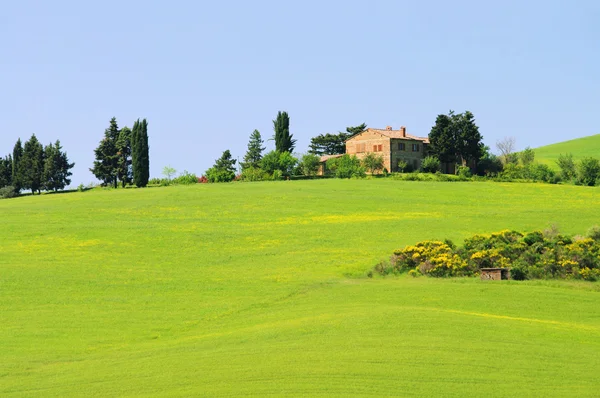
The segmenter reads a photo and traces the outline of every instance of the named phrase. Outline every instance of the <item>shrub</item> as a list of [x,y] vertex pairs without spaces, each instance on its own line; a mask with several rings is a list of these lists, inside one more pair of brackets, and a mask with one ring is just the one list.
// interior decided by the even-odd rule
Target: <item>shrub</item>
[[300,170],[303,175],[308,176],[313,176],[317,175],[319,169],[320,161],[320,157],[314,154],[306,154],[302,156],[298,165]]
[[[213,167],[207,170],[205,174],[206,178],[210,183],[227,182],[231,182],[235,177],[235,172],[231,170],[224,169],[220,169]],[[195,176],[194,181],[197,182],[197,178]]]
[[12,198],[16,196],[17,196],[17,194],[15,188],[12,186],[7,186],[0,188],[0,199],[3,199]]
[[198,183],[208,183],[208,181],[207,177],[203,175],[204,176],[198,177]]
[[384,161],[382,156],[374,153],[368,153],[362,160],[362,164],[364,168],[372,174],[376,174],[375,173],[384,169]]
[[476,173],[481,176],[496,176],[503,171],[503,166],[502,162],[498,156],[491,154],[486,154],[477,164]]
[[597,158],[588,157],[582,159],[577,166],[577,182],[582,185],[591,186],[596,185],[596,181],[600,178],[600,162]]
[[244,181],[250,181],[248,182],[259,181],[268,180],[270,177],[266,172],[259,168],[251,167],[246,167],[248,168],[244,168],[242,173],[241,178]]
[[261,160],[260,164],[260,168],[265,172],[271,176],[273,176],[273,173],[277,170],[281,176],[288,176],[292,175],[294,169],[299,160],[294,157],[288,152],[283,152],[271,151],[264,156]]
[[572,181],[576,176],[576,166],[571,153],[564,155],[560,154],[558,158],[557,162],[556,162],[560,169],[561,178],[566,181]]
[[198,183],[198,177],[194,174],[187,171],[185,171],[171,181],[175,184],[179,184],[186,185]]
[[360,160],[355,156],[346,154],[340,157],[327,160],[327,168],[338,178],[360,178],[365,177],[366,173],[364,168],[361,164]]
[[593,226],[588,232],[587,236],[592,239],[596,241],[600,241],[600,226]]
[[520,159],[523,165],[525,166],[529,165],[533,163],[535,158],[535,154],[534,150],[529,147],[526,147],[519,155]]
[[400,160],[399,162],[398,160],[398,171],[402,173],[409,173],[413,171],[413,170],[412,166],[408,163],[404,161]]
[[424,172],[431,173],[435,173],[439,171],[440,171],[441,164],[438,158],[437,158],[433,156],[428,156],[423,159],[421,167]]
[[470,168],[466,166],[459,166],[457,169],[457,174],[459,177],[466,178],[470,178],[472,175]]

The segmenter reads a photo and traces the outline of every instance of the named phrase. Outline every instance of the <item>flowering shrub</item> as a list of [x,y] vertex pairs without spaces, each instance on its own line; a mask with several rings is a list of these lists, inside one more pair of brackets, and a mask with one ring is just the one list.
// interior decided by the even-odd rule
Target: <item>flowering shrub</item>
[[208,183],[208,181],[207,177],[203,175],[203,176],[197,178],[199,184],[200,183]]
[[449,241],[425,241],[395,251],[389,264],[379,263],[373,271],[385,275],[391,273],[408,273],[413,276],[424,275],[438,277],[478,275],[480,268],[511,268],[513,279],[579,279],[591,281],[600,280],[600,239],[598,239],[598,228],[592,228],[589,233],[590,237],[572,237],[558,233],[555,228],[542,232],[536,231],[525,234],[515,231],[506,230],[488,235],[475,235],[465,240],[462,247],[457,248]]

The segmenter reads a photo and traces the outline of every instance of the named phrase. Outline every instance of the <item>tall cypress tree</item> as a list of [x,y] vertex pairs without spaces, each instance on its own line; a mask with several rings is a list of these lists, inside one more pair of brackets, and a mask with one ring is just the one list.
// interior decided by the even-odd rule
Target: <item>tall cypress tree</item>
[[22,144],[20,138],[19,138],[16,143],[13,150],[12,161],[12,183],[15,188],[15,190],[18,194],[22,188],[20,170],[20,161],[23,155],[23,149]]
[[132,131],[126,126],[121,129],[117,143],[117,148],[119,157],[118,164],[118,178],[121,182],[123,188],[126,184],[132,182],[132,163],[131,154],[132,156],[131,141]]
[[103,181],[106,185],[110,184],[117,188],[118,170],[119,158],[117,146],[117,141],[119,137],[119,131],[116,119],[113,117],[110,122],[110,126],[105,131],[104,137],[97,148],[95,150],[95,157],[94,166],[90,170],[97,178]]
[[40,192],[42,187],[42,178],[44,163],[44,154],[43,147],[34,134],[24,145],[22,158],[19,163],[20,175],[22,188],[31,189],[32,193],[36,191]]
[[273,122],[274,126],[274,137],[275,141],[276,151],[280,152],[292,152],[294,148],[296,141],[290,133],[289,127],[290,121],[289,115],[285,112],[279,111],[277,117]]
[[132,154],[133,176],[133,181],[137,187],[144,187],[148,184],[149,178],[149,154],[148,135],[147,130],[148,124],[146,119],[143,119],[140,123],[139,118],[134,124],[132,132]]

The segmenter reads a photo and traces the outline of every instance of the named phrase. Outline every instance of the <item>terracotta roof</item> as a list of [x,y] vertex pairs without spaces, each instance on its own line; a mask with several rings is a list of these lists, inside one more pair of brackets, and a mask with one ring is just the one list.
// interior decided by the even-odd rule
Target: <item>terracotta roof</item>
[[407,133],[404,137],[401,130],[393,130],[381,129],[369,128],[365,131],[371,132],[378,133],[391,138],[400,139],[408,139],[421,141],[425,143],[429,143],[429,139],[424,137],[420,137],[408,134]]
[[343,154],[337,154],[335,155],[325,155],[321,156],[320,161],[321,163],[333,158],[337,158],[343,156]]

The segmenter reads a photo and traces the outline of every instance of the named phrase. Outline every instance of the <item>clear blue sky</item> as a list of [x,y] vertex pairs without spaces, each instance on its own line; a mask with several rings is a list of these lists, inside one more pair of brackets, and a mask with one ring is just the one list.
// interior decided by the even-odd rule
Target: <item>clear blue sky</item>
[[600,1],[450,1],[194,1],[46,1],[4,1],[0,15],[0,69],[2,122],[0,129],[0,155],[9,154],[18,136],[25,140],[34,132],[44,144],[59,138],[75,166],[72,186],[96,180],[88,170],[93,161],[93,152],[113,115],[122,127],[143,116],[149,120],[151,176],[159,176],[164,165],[201,174],[227,149],[242,159],[250,133],[258,128],[266,139],[272,136],[272,122],[278,110],[286,110],[291,116],[291,133],[298,139],[297,152],[306,152],[311,136],[366,122],[371,127],[406,125],[410,134],[426,136],[440,112],[472,110],[487,144],[494,148],[496,141],[506,136],[516,136],[519,149],[600,133],[597,122],[600,103]]

